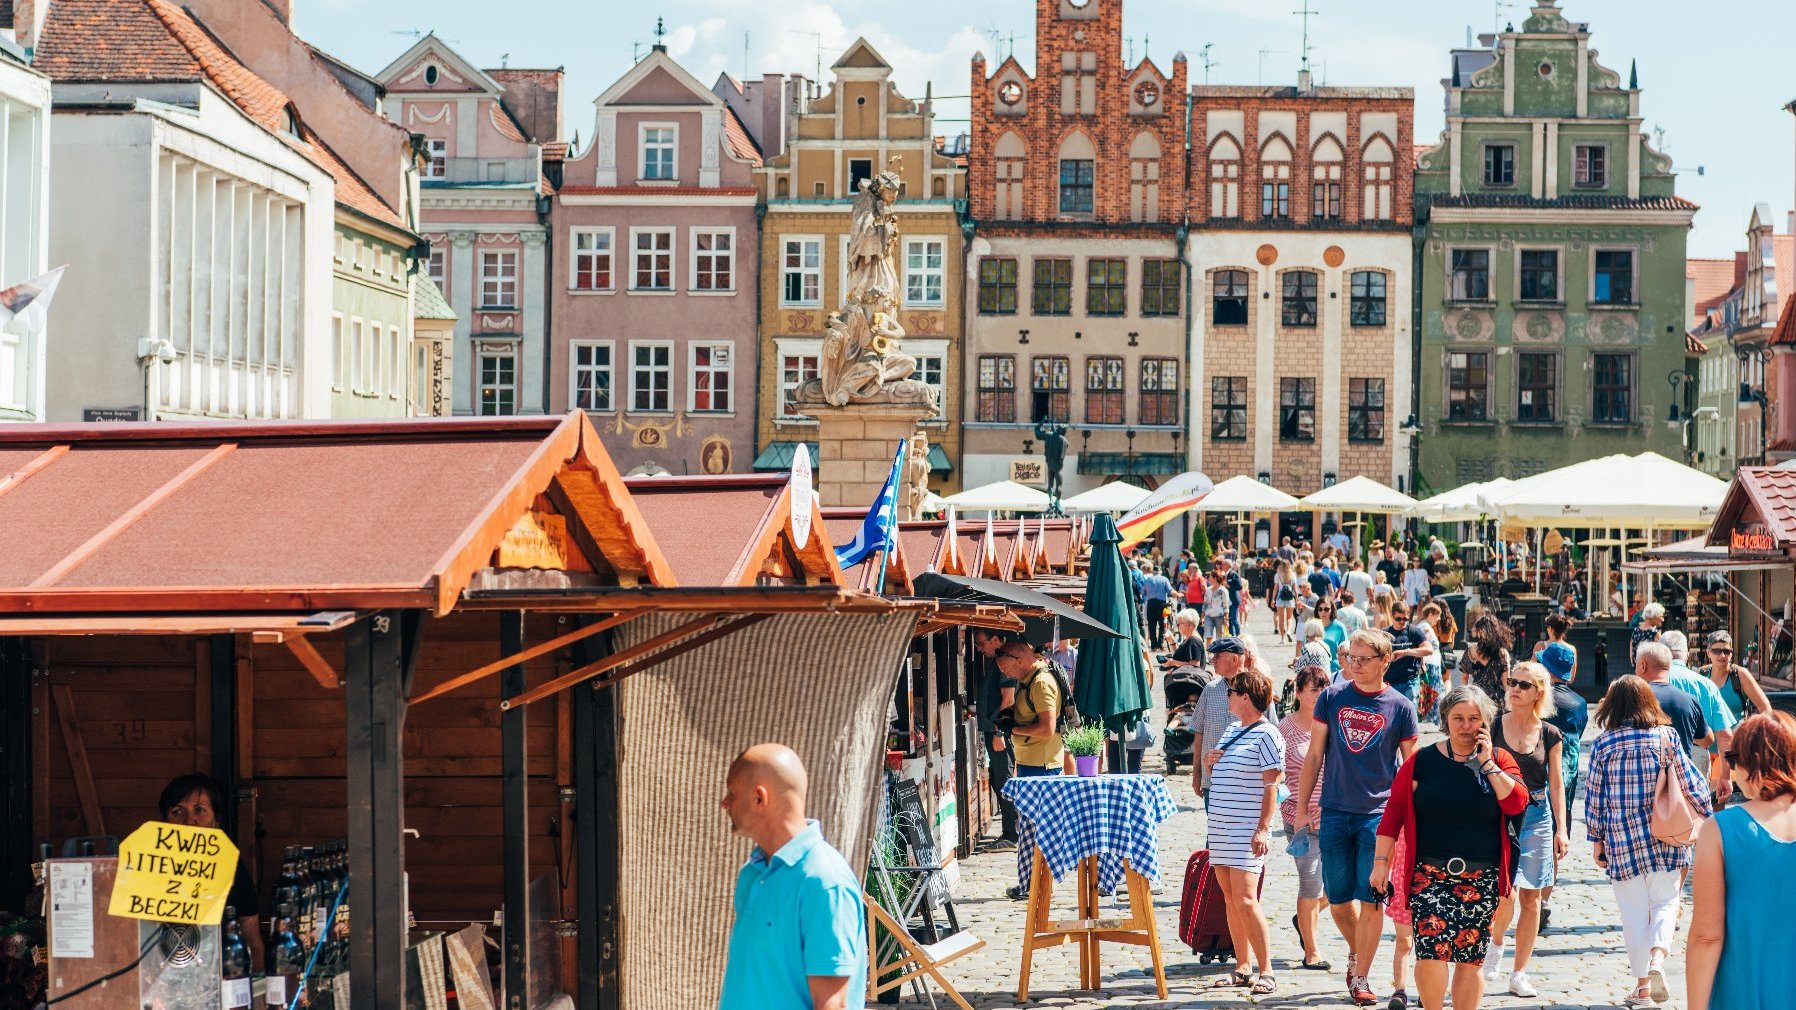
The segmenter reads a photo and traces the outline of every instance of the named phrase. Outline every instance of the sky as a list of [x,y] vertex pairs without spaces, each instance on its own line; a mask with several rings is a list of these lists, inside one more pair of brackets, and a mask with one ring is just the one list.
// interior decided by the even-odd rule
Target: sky
[[[994,66],[1010,51],[1032,70],[1036,0],[838,0],[668,0],[644,6],[613,0],[293,0],[295,29],[311,43],[369,72],[378,72],[430,30],[479,66],[565,67],[564,131],[585,141],[594,134],[592,102],[655,41],[656,18],[664,19],[668,52],[708,85],[722,72],[753,77],[769,72],[824,72],[857,36],[865,36],[887,57],[901,92],[918,98],[931,83],[937,96],[937,133],[965,131],[970,57],[982,50]],[[1754,204],[1767,203],[1781,232],[1793,202],[1796,118],[1781,108],[1796,97],[1796,61],[1788,58],[1796,30],[1796,4],[1783,0],[1732,0],[1711,6],[1666,0],[1561,0],[1566,17],[1589,23],[1599,62],[1623,74],[1638,60],[1645,127],[1675,159],[1678,193],[1701,205],[1689,245],[1690,256],[1729,257],[1739,247]],[[1187,53],[1191,82],[1202,83],[1207,46],[1211,84],[1295,83],[1304,36],[1300,7],[1309,6],[1310,60],[1319,84],[1412,86],[1417,95],[1416,136],[1423,141],[1439,136],[1449,49],[1466,43],[1467,31],[1490,32],[1498,21],[1518,24],[1528,16],[1525,4],[1451,0],[1127,0],[1124,15],[1125,48],[1169,71],[1174,52]]]

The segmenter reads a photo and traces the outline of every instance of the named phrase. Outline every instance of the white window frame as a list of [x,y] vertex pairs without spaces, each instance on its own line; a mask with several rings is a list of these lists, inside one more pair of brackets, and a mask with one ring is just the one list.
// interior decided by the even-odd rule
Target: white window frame
[[353,392],[361,392],[365,390],[365,351],[366,329],[364,320],[358,316],[349,316],[348,343],[350,354],[349,389]]
[[[904,304],[908,306],[927,307],[943,307],[946,301],[947,241],[945,237],[937,235],[905,236],[903,252],[903,270]],[[912,248],[922,246],[925,264],[932,244],[937,249],[940,265],[933,269],[926,266],[912,268]],[[931,277],[935,280],[936,296],[913,299],[910,296],[913,277],[920,279],[926,293]]]
[[[632,294],[665,295],[677,292],[678,284],[674,246],[676,229],[672,227],[632,227],[629,232],[630,272],[628,291]],[[639,238],[645,235],[665,235],[667,240],[666,250],[668,282],[666,287],[641,287],[637,286],[638,270],[638,257],[643,253],[638,247]],[[659,250],[649,250],[648,255],[654,256],[664,254]]]
[[[633,414],[668,414],[674,411],[674,385],[672,381],[674,374],[674,340],[630,340],[628,344],[628,386],[626,411]],[[667,405],[660,408],[636,408],[638,387],[636,358],[638,350],[650,350],[658,348],[667,350],[667,362],[664,368],[667,378]]]
[[938,360],[941,365],[941,380],[939,384],[931,384],[937,393],[936,412],[925,420],[940,421],[946,418],[949,391],[947,384],[950,359],[950,342],[947,338],[911,337],[905,340],[905,351],[919,361],[918,370],[912,377],[922,381],[922,360],[928,358]]
[[332,333],[332,342],[335,356],[332,387],[333,391],[342,392],[346,387],[349,367],[348,352],[348,332],[344,315],[340,312],[333,312],[331,317]]
[[[688,381],[687,387],[686,408],[689,412],[715,416],[734,416],[737,399],[737,387],[734,380],[735,344],[723,341],[701,341],[688,344],[686,358]],[[722,374],[726,380],[727,407],[723,409],[697,407],[696,399],[700,369],[697,360],[699,349],[722,350],[727,353],[727,363],[720,367],[714,363],[706,368],[707,373],[713,375]],[[715,395],[715,386],[711,391]]]
[[[1540,306],[1563,305],[1566,301],[1565,275],[1567,256],[1567,251],[1564,246],[1550,242],[1536,243],[1515,242],[1512,251],[1512,301],[1524,306]],[[1540,252],[1551,251],[1556,254],[1555,289],[1557,297],[1550,301],[1523,299],[1521,259],[1524,252]],[[1594,276],[1591,283],[1594,287]]]
[[[1446,284],[1443,301],[1451,305],[1486,305],[1497,300],[1497,247],[1475,243],[1448,245],[1445,251],[1445,274]],[[1455,297],[1453,287],[1454,277],[1453,254],[1458,251],[1484,251],[1486,255],[1486,292],[1483,299],[1462,299]]]
[[816,420],[806,415],[785,413],[785,406],[788,396],[797,386],[787,384],[784,379],[784,362],[787,357],[809,357],[817,360],[820,366],[822,351],[822,339],[796,337],[776,339],[774,361],[776,393],[777,399],[770,413],[776,423],[816,425]]
[[[569,343],[568,402],[569,408],[601,413],[615,412],[618,408],[617,365],[615,340],[574,340]],[[602,406],[589,407],[579,402],[580,372],[584,366],[589,371],[606,373],[609,380],[606,385],[607,403]],[[597,365],[581,366],[579,360],[579,351],[603,349],[607,352],[607,360],[603,368]]]
[[[514,248],[484,247],[479,250],[477,279],[480,285],[478,308],[485,311],[518,310],[520,250]],[[496,257],[495,262],[503,263],[508,256],[510,265],[509,278],[511,301],[489,301],[487,296],[488,274],[487,269],[488,257]],[[501,290],[507,278],[502,273],[492,279]]]
[[[474,365],[472,378],[474,383],[473,410],[477,416],[513,416],[518,413],[521,384],[520,359],[520,343],[512,341],[484,343],[476,340],[474,351]],[[485,359],[509,356],[512,363],[512,379],[510,386],[512,410],[510,414],[486,414],[484,410],[482,377]]]
[[[666,185],[676,184],[680,178],[679,167],[679,124],[674,122],[643,122],[638,125],[638,180],[645,182]],[[671,132],[671,140],[669,148],[669,175],[650,177],[648,173],[649,131],[665,129]],[[658,150],[662,145],[656,144]]]
[[[426,138],[425,143],[427,155],[421,178],[432,179],[442,179],[447,177],[447,140],[438,138]],[[441,168],[437,167],[440,159]]]
[[[568,291],[575,293],[607,293],[617,290],[618,258],[615,240],[615,227],[570,227],[568,246],[570,252],[567,283]],[[610,284],[602,287],[580,287],[578,281],[582,256],[599,257],[599,250],[581,250],[579,242],[582,237],[604,238],[607,246],[602,254],[610,260],[609,270]]]
[[[822,306],[824,297],[823,273],[825,264],[823,236],[814,234],[780,235],[779,270],[779,294],[781,306],[808,307]],[[802,276],[814,276],[817,290],[815,298],[794,300],[787,297],[787,279],[793,272],[787,265],[787,257],[792,243],[800,243],[800,255],[802,260],[804,243],[814,244],[816,249],[817,265],[813,268],[798,267],[796,272]]]
[[[736,242],[736,229],[732,226],[697,226],[689,228],[689,256],[688,291],[703,295],[733,294],[737,291],[738,257],[739,248]],[[721,236],[727,237],[730,246],[727,253],[728,265],[728,284],[722,287],[702,288],[698,286],[700,275],[699,261],[701,254],[699,243],[701,236]],[[706,253],[715,257],[716,253],[714,249]]]
[[449,274],[449,248],[433,243],[425,265],[426,273],[437,286],[446,301],[449,296],[448,280]]
[[389,399],[399,400],[405,396],[406,378],[404,346],[401,330],[398,326],[391,326],[388,333],[390,344],[388,351],[389,371],[387,385]]

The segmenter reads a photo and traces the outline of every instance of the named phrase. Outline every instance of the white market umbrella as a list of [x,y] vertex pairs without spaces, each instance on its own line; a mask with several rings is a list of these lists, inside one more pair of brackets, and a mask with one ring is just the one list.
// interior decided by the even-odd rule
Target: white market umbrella
[[962,511],[1046,512],[1051,501],[1046,493],[1008,480],[1003,480],[948,496],[942,501]]
[[920,510],[925,513],[939,513],[945,511],[948,506],[946,500],[932,491],[927,490],[920,504]]
[[1647,452],[1635,456],[1615,455],[1554,471],[1514,486],[1495,503],[1504,523],[1541,527],[1699,529],[1710,525],[1718,512],[1728,485],[1712,476],[1655,453]]
[[1062,501],[1062,509],[1069,514],[1108,512],[1128,512],[1150,496],[1151,492],[1138,486],[1121,481],[1116,481],[1086,491]]
[[1280,512],[1298,508],[1297,499],[1271,486],[1244,475],[1237,475],[1220,483],[1193,507],[1192,511],[1207,512]]
[[1496,478],[1490,481],[1470,483],[1420,501],[1408,513],[1409,517],[1435,523],[1470,522],[1492,513],[1481,503],[1480,495],[1488,492],[1494,494],[1514,483],[1508,478]]
[[1370,513],[1400,513],[1408,511],[1417,505],[1416,500],[1369,477],[1357,475],[1349,479],[1318,491],[1300,500],[1298,506],[1311,511]]

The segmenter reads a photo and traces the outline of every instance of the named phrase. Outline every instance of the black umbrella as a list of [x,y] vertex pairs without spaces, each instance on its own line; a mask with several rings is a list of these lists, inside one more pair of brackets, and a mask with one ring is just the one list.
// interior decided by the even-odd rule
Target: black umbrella
[[968,601],[1008,607],[1025,622],[1024,639],[1032,644],[1046,645],[1055,639],[1122,638],[1124,635],[1086,613],[1046,594],[1000,581],[935,573],[924,573],[912,579],[916,596]]

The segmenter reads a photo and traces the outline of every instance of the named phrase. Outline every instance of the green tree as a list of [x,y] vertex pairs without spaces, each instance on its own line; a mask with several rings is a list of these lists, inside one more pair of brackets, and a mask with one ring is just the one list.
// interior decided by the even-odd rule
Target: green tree
[[1198,565],[1207,569],[1213,555],[1213,551],[1206,527],[1202,522],[1194,524],[1193,531],[1189,547]]

